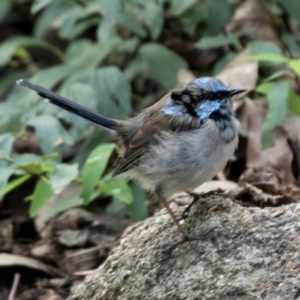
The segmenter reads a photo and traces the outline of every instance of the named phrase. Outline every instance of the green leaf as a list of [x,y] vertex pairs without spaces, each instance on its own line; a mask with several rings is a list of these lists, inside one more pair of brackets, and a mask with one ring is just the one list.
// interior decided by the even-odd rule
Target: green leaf
[[50,115],[43,115],[30,120],[26,123],[34,128],[42,149],[45,154],[51,153],[55,151],[61,153],[63,149],[64,144],[69,144],[69,138],[67,133],[58,120],[54,116]]
[[127,116],[131,113],[131,94],[130,92],[131,88],[129,82],[122,72],[112,65],[111,67],[107,67],[101,68],[96,71],[89,77],[87,82],[91,85],[93,89],[96,93],[98,99],[97,104],[99,111],[104,115],[108,117],[117,118],[123,118]]
[[147,26],[150,30],[152,40],[153,39],[157,39],[161,32],[163,26],[164,20],[163,9],[162,5],[153,0],[151,1],[146,1],[145,4],[144,12],[145,22]]
[[0,197],[2,197],[5,193],[6,195],[5,186],[6,186],[9,179],[11,175],[15,172],[15,168],[12,166],[3,166],[1,167],[0,178]]
[[42,165],[41,163],[33,162],[27,162],[19,165],[27,172],[31,174],[42,175],[44,171],[43,170]]
[[50,173],[47,175],[50,181],[52,188],[55,192],[57,194],[62,191],[62,189],[72,181],[78,174],[78,165],[76,164],[66,164],[60,163],[62,164],[56,164],[55,167],[54,171]]
[[50,153],[43,156],[42,159],[45,163],[47,161],[50,160],[57,158],[59,154],[56,152],[52,153]]
[[296,73],[297,73],[298,76],[300,76],[300,59],[291,59],[289,62],[289,67]]
[[46,32],[48,30],[59,27],[64,19],[64,16],[67,15],[69,10],[71,10],[74,5],[76,5],[74,1],[51,1],[51,2],[47,8],[43,11],[41,13],[38,17],[37,21],[34,24],[34,36],[42,37]]
[[[79,66],[70,65],[64,64],[56,66],[50,67],[44,70],[40,71],[33,76],[30,81],[31,81],[36,84],[40,85],[46,88],[51,88],[53,87],[62,80],[67,77],[73,74],[80,69]],[[21,90],[24,92],[24,89]]]
[[175,86],[177,81],[177,74],[180,68],[187,68],[187,64],[180,56],[159,44],[153,43],[149,43],[141,46],[137,55],[126,71],[128,77],[132,78],[141,73],[146,75],[147,73],[163,86],[167,89],[169,89]]
[[273,79],[277,79],[283,76],[290,76],[292,75],[290,70],[281,70],[283,71],[278,71],[276,72],[264,79],[265,82],[275,80]]
[[289,111],[290,111],[295,114],[299,116],[300,116],[300,97],[293,89],[289,89],[288,100]]
[[130,188],[126,181],[122,178],[118,177],[106,177],[100,182],[101,190],[101,191],[105,190],[105,194],[110,195],[114,197],[118,200],[125,203],[126,204],[131,204],[133,200],[133,196]]
[[196,46],[201,49],[212,48],[218,48],[227,45],[234,45],[237,50],[241,50],[243,48],[242,47],[238,39],[235,35],[231,34],[226,35],[228,36],[209,36],[201,38],[197,43]]
[[244,58],[246,60],[250,60],[263,61],[277,63],[287,63],[290,61],[282,55],[277,54],[273,53],[262,53],[260,54],[250,55]]
[[214,66],[213,73],[215,75],[219,74],[220,72],[224,70],[227,65],[236,57],[236,54],[233,52],[229,52],[226,54],[218,60],[217,61]]
[[25,164],[29,162],[33,162],[38,163],[38,164],[42,162],[42,157],[38,155],[34,154],[13,154],[12,153],[11,158],[16,164],[22,165],[20,164]]
[[143,38],[146,34],[146,32],[141,24],[137,20],[135,17],[127,12],[125,12],[123,2],[119,0],[112,1],[110,0],[97,0],[100,6],[100,10],[104,20],[98,29],[97,35],[102,42],[105,42],[115,31],[115,25],[118,24],[122,25]]
[[[79,83],[70,83],[72,84],[65,85],[60,94],[68,99],[70,99],[75,102],[93,111],[97,111],[97,97],[95,92],[90,86]],[[90,124],[89,122],[74,115],[64,111],[60,113],[66,121],[70,123],[76,128],[81,131],[85,130]]]
[[132,195],[133,193],[133,202],[126,206],[126,207],[131,219],[136,222],[139,221],[146,219],[148,216],[148,211],[146,203],[146,193],[137,183],[133,182],[130,184]]
[[12,1],[10,0],[1,0],[0,3],[0,24],[2,24],[6,17],[8,17],[10,14],[9,13],[11,9],[12,3]]
[[281,38],[285,44],[286,44],[288,48],[291,53],[300,53],[300,45],[298,43],[297,36],[291,32],[282,32],[281,34]]
[[113,22],[117,22],[121,15],[123,14],[124,10],[121,0],[113,0],[115,1],[107,0],[98,0],[98,5],[99,3],[100,10],[104,18],[106,18],[112,20]]
[[7,184],[7,181],[9,178],[14,172],[13,170],[8,171],[8,170],[3,169],[1,170],[0,185],[0,197],[4,196],[5,195],[15,189],[22,184],[31,178],[32,176],[28,174],[26,174],[11,181]]
[[[200,23],[206,23],[208,11],[207,10],[207,3],[198,1],[198,2],[188,9],[180,18],[180,20],[182,24],[184,29],[190,36],[194,36],[198,34],[196,31]],[[183,3],[185,2],[183,1],[179,1]]]
[[290,86],[288,80],[284,80],[275,83],[269,92],[267,96],[269,105],[268,113],[263,125],[262,139],[262,143],[264,148],[269,147],[273,145],[273,141],[271,135],[272,129],[275,127],[283,124],[287,114],[288,110],[288,95]]
[[55,206],[50,208],[46,216],[45,221],[46,221],[58,215],[59,214],[64,212],[68,210],[69,209],[82,206],[84,204],[84,200],[79,196],[75,196],[75,197],[69,199],[65,199],[59,200],[59,201]]
[[145,37],[146,36],[146,32],[142,25],[139,23],[133,15],[131,15],[124,13],[124,15],[123,13],[118,21],[118,24],[122,25],[141,37]]
[[14,138],[12,134],[10,133],[0,134],[0,153],[1,153],[6,156],[8,156],[11,152],[14,140]]
[[106,43],[111,37],[116,35],[116,30],[115,23],[110,20],[111,19],[104,18],[101,23],[98,24],[96,35],[97,35],[97,39],[102,43]]
[[96,68],[114,49],[121,42],[119,38],[113,36],[106,40],[105,43],[94,43],[88,40],[82,39],[71,43],[67,50],[67,54],[68,64],[80,67],[80,72],[84,69]]
[[196,2],[196,0],[183,0],[185,1],[179,0],[172,0],[170,1],[172,13],[176,16],[178,16],[185,12],[188,9],[193,6]]
[[44,8],[44,7],[48,5],[53,1],[51,0],[35,0],[31,7],[31,14],[35,14],[36,13],[40,10]]
[[92,151],[84,165],[82,171],[82,185],[83,189],[82,196],[86,205],[89,203],[91,195],[93,194],[94,189],[98,183],[107,165],[109,159],[112,153],[115,148],[115,144],[102,144]]
[[77,21],[80,19],[81,15],[81,10],[78,6],[74,6],[70,8],[67,14],[65,14],[63,20],[58,28],[58,32],[60,37],[66,39],[70,39],[72,33],[75,27]]
[[1,43],[0,48],[0,66],[2,66],[6,65],[19,48],[36,47],[41,47],[49,50],[56,54],[59,58],[63,59],[64,57],[63,53],[57,48],[52,45],[51,44],[39,39],[30,37],[22,36],[12,36]]
[[247,45],[251,51],[252,52],[255,54],[260,54],[271,53],[281,55],[282,53],[282,51],[278,45],[274,43],[267,41],[253,41],[249,43]]
[[208,2],[208,19],[207,17],[208,25],[208,31],[209,35],[214,35],[219,33],[224,25],[230,20],[231,14],[230,7],[228,1],[220,0],[211,0],[209,1]]
[[274,86],[274,82],[264,82],[260,84],[256,87],[256,91],[261,94],[266,95],[268,94],[273,87]]
[[36,185],[36,186],[32,195],[27,199],[31,200],[31,202],[29,212],[31,217],[32,217],[36,216],[39,211],[42,207],[53,195],[54,194],[50,184],[45,178],[41,178]]
[[[11,71],[6,72],[5,76],[2,76],[0,79],[0,95],[1,95],[6,92],[8,88],[12,86],[18,79],[23,78],[23,77],[25,73],[24,71],[15,70],[11,70]],[[4,103],[6,103],[5,101]]]
[[298,21],[299,24],[300,22],[300,8],[299,1],[297,0],[279,0],[279,2],[283,7],[291,16],[295,17]]
[[[16,114],[16,115],[20,113],[20,109],[26,116],[26,112],[34,114],[33,113],[37,107],[37,103],[41,98],[33,91],[25,88],[21,86],[16,85],[12,92],[10,94],[5,103],[0,103],[0,116],[2,113],[2,104],[8,105],[6,113]],[[31,82],[42,86],[46,88],[50,89],[66,77],[76,72],[79,68],[78,66],[68,65],[60,65],[58,66],[50,67],[42,71],[40,71],[30,79]],[[42,103],[38,102],[44,107],[51,107],[50,105],[46,106]],[[19,109],[14,109],[15,106]]]

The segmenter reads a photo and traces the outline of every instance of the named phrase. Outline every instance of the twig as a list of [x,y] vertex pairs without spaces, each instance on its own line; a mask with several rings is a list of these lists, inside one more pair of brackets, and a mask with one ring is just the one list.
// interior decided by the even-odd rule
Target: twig
[[15,273],[12,287],[9,295],[8,300],[14,300],[15,298],[15,296],[17,289],[21,276],[19,273]]

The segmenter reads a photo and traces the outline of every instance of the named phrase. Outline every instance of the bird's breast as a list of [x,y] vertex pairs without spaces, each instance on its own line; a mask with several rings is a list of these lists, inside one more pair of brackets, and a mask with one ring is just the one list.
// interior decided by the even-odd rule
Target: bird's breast
[[176,132],[166,132],[161,135],[157,144],[151,147],[147,153],[142,157],[139,165],[131,171],[131,175],[139,180],[146,189],[153,191],[158,187],[163,188],[166,192],[173,193],[186,190],[192,190],[204,182],[213,178],[226,164],[233,154],[237,144],[237,131],[234,138],[230,142],[226,142],[222,137],[222,133],[216,124],[213,120],[208,120],[202,128],[188,131]]

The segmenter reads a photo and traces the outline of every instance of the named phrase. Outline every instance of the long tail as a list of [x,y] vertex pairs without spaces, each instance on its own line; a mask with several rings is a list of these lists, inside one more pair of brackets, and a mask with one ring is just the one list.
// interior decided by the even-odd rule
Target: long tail
[[25,80],[21,79],[17,81],[17,84],[28,88],[33,90],[37,92],[37,94],[46,99],[52,104],[62,108],[62,109],[89,121],[99,126],[109,130],[116,130],[119,126],[118,122],[94,112],[84,107],[53,92],[40,86],[33,84]]

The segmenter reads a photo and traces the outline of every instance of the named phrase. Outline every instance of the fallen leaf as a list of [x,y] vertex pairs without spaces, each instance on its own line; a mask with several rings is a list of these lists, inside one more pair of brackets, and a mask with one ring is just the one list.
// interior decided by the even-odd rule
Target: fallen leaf
[[255,89],[258,76],[258,62],[253,60],[254,61],[248,61],[243,58],[251,54],[250,50],[247,49],[243,51],[232,60],[221,73],[219,73],[216,77],[224,81],[232,88],[241,88],[246,89],[246,92],[239,95],[243,96],[251,91]]
[[21,267],[33,269],[37,271],[40,271],[46,273],[50,275],[54,275],[53,268],[51,268],[47,265],[35,259],[24,256],[11,254],[4,253],[0,253],[0,268],[15,267]]
[[241,39],[246,42],[254,40],[270,41],[282,46],[277,34],[276,29],[272,16],[270,12],[266,6],[263,0],[249,0],[242,2],[236,11],[232,19],[226,27],[227,30],[237,35]]

